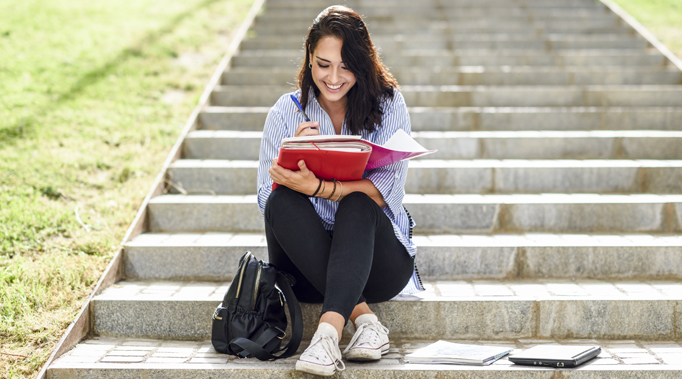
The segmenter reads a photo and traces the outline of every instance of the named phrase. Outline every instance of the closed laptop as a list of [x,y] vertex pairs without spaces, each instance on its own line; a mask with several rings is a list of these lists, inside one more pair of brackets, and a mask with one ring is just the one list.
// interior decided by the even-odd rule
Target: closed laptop
[[600,346],[552,345],[539,345],[511,356],[510,355],[509,360],[514,363],[523,365],[544,366],[555,367],[560,368],[577,366],[597,356],[601,351]]

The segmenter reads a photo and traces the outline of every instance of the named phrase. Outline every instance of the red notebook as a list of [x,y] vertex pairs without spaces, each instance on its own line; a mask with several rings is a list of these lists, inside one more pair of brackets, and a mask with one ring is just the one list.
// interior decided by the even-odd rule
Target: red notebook
[[[383,147],[364,140],[360,136],[346,135],[325,135],[285,138],[279,151],[278,164],[286,169],[298,170],[298,160],[304,160],[308,168],[319,178],[326,180],[335,179],[341,181],[357,180],[361,179],[364,171],[391,164],[400,161],[433,153],[438,150],[426,150],[403,131],[399,129]],[[273,183],[273,190],[277,187],[277,183]]]

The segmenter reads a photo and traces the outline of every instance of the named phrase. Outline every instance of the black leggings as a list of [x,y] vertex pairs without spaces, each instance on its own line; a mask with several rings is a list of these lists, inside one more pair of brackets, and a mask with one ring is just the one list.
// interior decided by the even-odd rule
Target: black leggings
[[311,303],[323,303],[322,313],[333,311],[339,313],[348,320],[355,306],[363,302],[374,303],[386,301],[397,295],[407,284],[413,272],[415,262],[395,235],[391,222],[378,205],[366,194],[359,192],[350,193],[340,201],[335,217],[335,228],[333,234],[326,231],[319,216],[307,196],[280,185],[271,194],[266,204],[264,213],[266,234],[270,263],[278,269],[292,274],[297,280],[293,289],[299,301]]

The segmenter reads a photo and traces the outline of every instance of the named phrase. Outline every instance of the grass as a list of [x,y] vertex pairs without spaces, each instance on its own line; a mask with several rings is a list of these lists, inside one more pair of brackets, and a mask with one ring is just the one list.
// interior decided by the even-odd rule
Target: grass
[[682,0],[612,0],[617,4],[635,18],[665,45],[669,48],[670,51],[682,59]]
[[253,0],[122,0],[113,2],[28,0],[20,2],[0,0],[3,21],[0,27],[0,134],[0,378],[34,377],[56,343],[75,316],[119,245],[126,230],[208,80],[225,52],[232,34],[246,15]]

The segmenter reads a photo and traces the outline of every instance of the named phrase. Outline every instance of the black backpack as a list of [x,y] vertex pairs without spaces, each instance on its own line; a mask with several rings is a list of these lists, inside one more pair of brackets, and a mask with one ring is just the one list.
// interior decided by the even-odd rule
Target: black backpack
[[[255,357],[261,360],[269,360],[289,357],[296,353],[302,339],[302,316],[300,306],[291,288],[295,281],[291,276],[276,269],[267,263],[256,259],[251,252],[246,252],[240,260],[237,272],[221,304],[215,309],[212,319],[212,343],[216,351],[241,357]],[[284,305],[286,299],[292,323],[292,336],[286,348],[281,348],[281,343],[285,336],[287,321]],[[279,356],[273,355],[283,349],[287,350]]]

